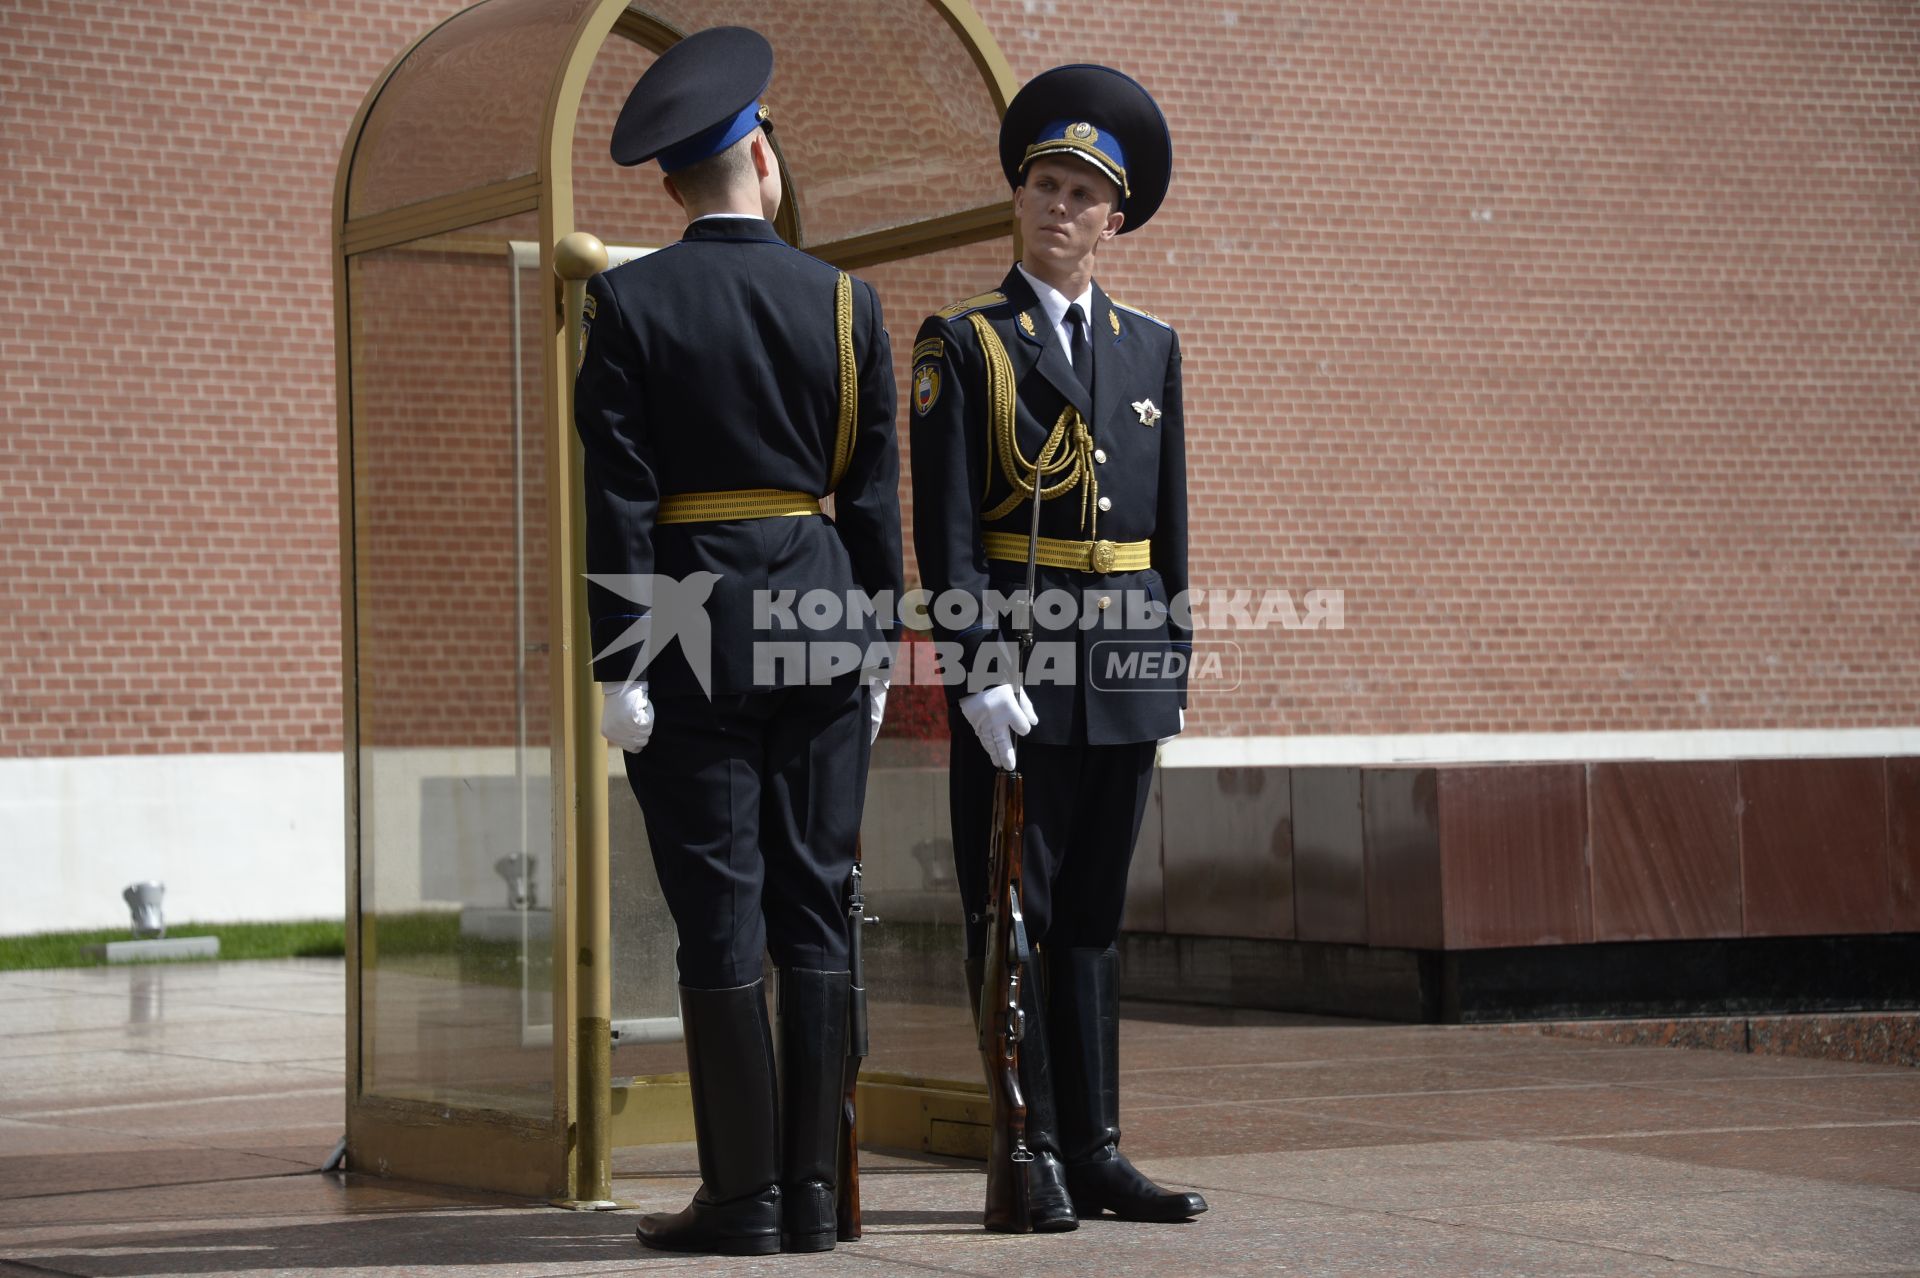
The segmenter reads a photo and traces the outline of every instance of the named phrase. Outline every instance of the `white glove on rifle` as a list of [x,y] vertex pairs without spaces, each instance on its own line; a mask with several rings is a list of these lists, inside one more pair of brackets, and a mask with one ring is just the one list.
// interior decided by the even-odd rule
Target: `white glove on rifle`
[[1002,684],[960,699],[959,709],[998,769],[1012,770],[1015,765],[1014,736],[1027,734],[1039,721],[1025,690]]
[[887,695],[890,687],[890,680],[884,677],[874,677],[868,682],[867,687],[869,693],[868,710],[870,729],[869,743],[876,741],[882,726]]
[[655,713],[648,697],[648,686],[645,680],[628,684],[602,683],[604,698],[601,732],[609,743],[628,752],[637,753],[647,745],[654,725]]

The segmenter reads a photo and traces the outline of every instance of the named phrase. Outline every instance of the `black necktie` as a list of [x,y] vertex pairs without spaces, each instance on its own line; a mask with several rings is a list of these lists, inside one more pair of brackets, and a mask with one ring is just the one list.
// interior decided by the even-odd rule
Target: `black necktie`
[[1066,317],[1070,330],[1071,361],[1077,377],[1090,394],[1092,390],[1091,352],[1087,336],[1087,323],[1085,314],[1078,303],[1070,304]]

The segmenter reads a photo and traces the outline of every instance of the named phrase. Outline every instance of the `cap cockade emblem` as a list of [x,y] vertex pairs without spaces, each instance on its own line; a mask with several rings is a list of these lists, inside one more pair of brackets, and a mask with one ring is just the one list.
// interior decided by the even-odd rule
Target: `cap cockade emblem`
[[1132,403],[1132,407],[1138,415],[1140,423],[1144,426],[1151,427],[1157,424],[1163,414],[1150,398]]
[[1079,122],[1070,125],[1066,131],[1066,136],[1075,141],[1090,144],[1096,143],[1099,138],[1098,132],[1090,123]]

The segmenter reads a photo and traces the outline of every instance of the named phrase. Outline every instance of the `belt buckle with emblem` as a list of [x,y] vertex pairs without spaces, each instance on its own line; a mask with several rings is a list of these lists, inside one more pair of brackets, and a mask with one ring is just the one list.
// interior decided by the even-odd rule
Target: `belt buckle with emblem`
[[1094,542],[1091,548],[1090,563],[1093,571],[1104,575],[1112,572],[1117,558],[1117,549],[1113,541],[1102,539]]

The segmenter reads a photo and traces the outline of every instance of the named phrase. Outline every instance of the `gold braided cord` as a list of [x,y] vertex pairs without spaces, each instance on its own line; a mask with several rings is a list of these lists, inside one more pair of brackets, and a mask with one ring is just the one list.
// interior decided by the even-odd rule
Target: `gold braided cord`
[[829,492],[837,491],[850,464],[857,411],[857,369],[853,338],[853,298],[851,277],[845,272],[840,272],[836,284],[835,311],[836,337],[839,368],[839,410],[834,454],[828,487]]
[[1078,410],[1071,405],[1064,407],[1037,458],[1030,463],[1019,449],[1016,430],[1016,395],[1012,363],[997,334],[983,314],[969,315],[987,360],[989,467],[996,465],[1014,491],[997,506],[981,515],[988,522],[1000,519],[1031,497],[1038,482],[1041,501],[1057,499],[1075,488],[1081,488],[1080,526],[1091,536],[1097,531],[1098,478],[1092,462],[1093,438]]

